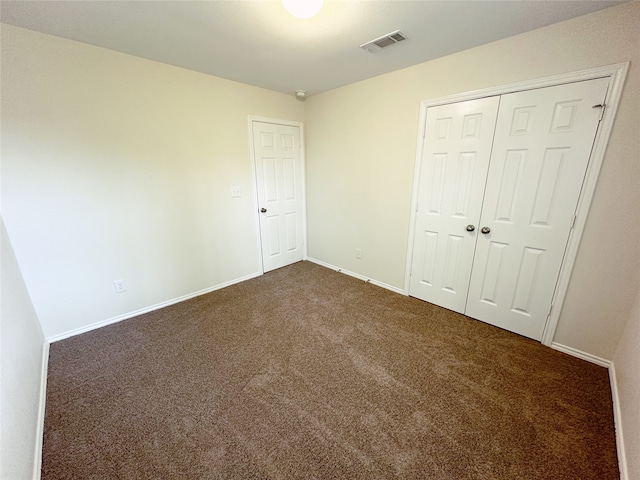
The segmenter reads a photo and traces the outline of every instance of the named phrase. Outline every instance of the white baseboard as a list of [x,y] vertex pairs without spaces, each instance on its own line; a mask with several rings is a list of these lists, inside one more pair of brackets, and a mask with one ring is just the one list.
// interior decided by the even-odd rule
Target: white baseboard
[[[164,302],[63,333],[50,337],[44,342],[42,358],[41,387],[39,405],[39,416],[36,448],[34,462],[34,480],[39,480],[41,476],[42,455],[45,409],[49,347],[51,343],[77,335],[146,313],[230,286],[262,275],[261,271],[246,276]],[[550,347],[554,349],[589,362],[599,365],[608,369],[612,395],[617,450],[621,480],[628,480],[628,474],[621,420],[621,415],[614,364],[608,360],[552,341]],[[342,269],[338,267],[314,258],[307,257],[306,260],[324,267],[353,277],[402,295],[406,295],[404,290],[351,271]]]
[[614,420],[616,436],[616,443],[619,466],[621,480],[627,480],[629,477],[623,431],[622,422],[621,410],[618,393],[616,372],[614,363],[612,361],[609,370],[609,374],[611,386],[613,406]]
[[352,272],[313,258],[307,256],[306,260],[319,265],[330,269],[353,277],[364,281],[399,294],[406,296],[404,290],[362,275]]
[[620,475],[620,480],[628,480],[628,469],[626,459],[622,425],[621,410],[619,399],[615,367],[613,362],[591,354],[560,344],[553,342],[551,348],[604,367],[608,369],[613,404],[614,424],[616,436],[616,444]]
[[43,343],[42,352],[41,367],[40,390],[38,412],[36,435],[36,441],[34,454],[33,471],[33,480],[40,480],[41,475],[43,444],[44,424],[45,417],[46,395],[48,368],[49,351],[50,345],[46,339]]
[[179,297],[147,307],[121,315],[97,322],[72,330],[46,338],[48,342],[52,343],[81,334],[112,324],[166,307],[178,303],[242,282],[262,275],[262,272],[256,272],[240,278]]
[[611,360],[607,360],[599,357],[568,346],[554,342],[549,346],[554,349],[570,355],[587,361],[598,365],[606,368],[610,368],[612,364]]

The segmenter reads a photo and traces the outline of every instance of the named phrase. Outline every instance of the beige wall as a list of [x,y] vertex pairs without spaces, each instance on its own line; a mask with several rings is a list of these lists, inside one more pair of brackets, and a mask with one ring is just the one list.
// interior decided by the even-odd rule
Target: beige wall
[[[247,114],[305,121],[307,153],[308,234],[310,256],[398,288],[403,288],[420,100],[631,60],[631,67],[555,340],[559,343],[617,362],[625,433],[629,452],[637,451],[638,298],[640,289],[640,28],[640,1],[629,3],[308,98],[305,105],[287,96],[94,47],[9,26],[2,25],[2,205],[6,228],[46,336],[53,336],[247,276],[260,270],[253,207]],[[112,280],[124,277],[129,291],[115,295]],[[43,338],[36,328],[25,345],[38,345]],[[244,196],[232,200],[229,186],[240,185]],[[637,458],[629,463],[637,479]],[[363,259],[355,260],[355,248],[362,249]]]
[[[51,337],[257,273],[259,262],[248,132],[248,114],[303,121],[304,104],[289,96],[51,36],[2,25],[2,200],[6,226],[46,336]],[[113,280],[124,278],[128,292],[115,294]],[[231,199],[230,186],[241,186],[242,197]]]
[[[452,94],[632,60],[631,66],[567,296],[554,341],[561,344],[610,360],[629,316],[640,282],[640,142],[639,138],[640,112],[640,2],[632,2],[351,85],[309,98],[306,105],[309,256],[399,288],[403,287],[407,247],[420,101]],[[362,260],[354,257],[355,248],[362,248]]]
[[640,480],[640,350],[640,290],[628,322],[614,356],[615,371],[622,422],[621,428],[623,432],[628,471],[628,480]]
[[[640,53],[640,1],[615,7],[308,98],[306,105],[285,95],[6,25],[2,26],[2,198],[6,225],[46,334],[50,336],[253,274],[259,270],[248,144],[247,114],[306,121],[309,242],[310,256],[399,288],[403,287],[420,100],[565,72],[631,60],[630,71],[555,341],[610,360],[640,284],[639,157]],[[129,291],[116,296],[111,281],[124,277]],[[240,185],[244,196],[232,200],[229,186]],[[363,250],[363,259],[355,260],[355,247]],[[625,226],[617,235],[612,233],[619,224]]]
[[1,378],[0,403],[1,407],[0,428],[0,480],[17,480],[35,478],[37,446],[41,440],[37,438],[40,421],[40,405],[42,370],[45,339],[27,291],[10,243],[6,233],[4,222],[0,218],[0,285],[0,371]]

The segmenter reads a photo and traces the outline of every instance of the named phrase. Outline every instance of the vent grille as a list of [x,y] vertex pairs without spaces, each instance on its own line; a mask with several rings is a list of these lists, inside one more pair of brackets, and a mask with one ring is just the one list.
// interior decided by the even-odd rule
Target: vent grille
[[401,32],[397,30],[368,42],[361,45],[360,44],[360,48],[370,52],[376,52],[382,49],[395,44],[402,41],[406,40],[406,36]]

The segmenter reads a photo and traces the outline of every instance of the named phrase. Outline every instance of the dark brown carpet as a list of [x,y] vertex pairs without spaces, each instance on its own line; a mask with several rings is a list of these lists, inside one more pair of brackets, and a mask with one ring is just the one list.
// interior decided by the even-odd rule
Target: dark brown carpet
[[618,477],[608,370],[550,349],[540,344],[415,299],[399,295],[308,262],[301,262],[246,282],[51,345],[43,456],[42,479],[444,479],[495,479],[612,480]]

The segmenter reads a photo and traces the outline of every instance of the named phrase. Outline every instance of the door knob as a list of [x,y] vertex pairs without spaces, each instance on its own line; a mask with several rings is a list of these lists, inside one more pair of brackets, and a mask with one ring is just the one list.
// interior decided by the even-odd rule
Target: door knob
[[481,229],[481,233],[486,234],[490,233],[490,228],[485,226]]
[[266,213],[267,211],[267,209],[263,207],[263,208],[260,209],[261,214],[262,213]]
[[475,230],[475,226],[470,224],[471,225],[467,225],[466,230],[466,231],[471,232],[473,232]]

